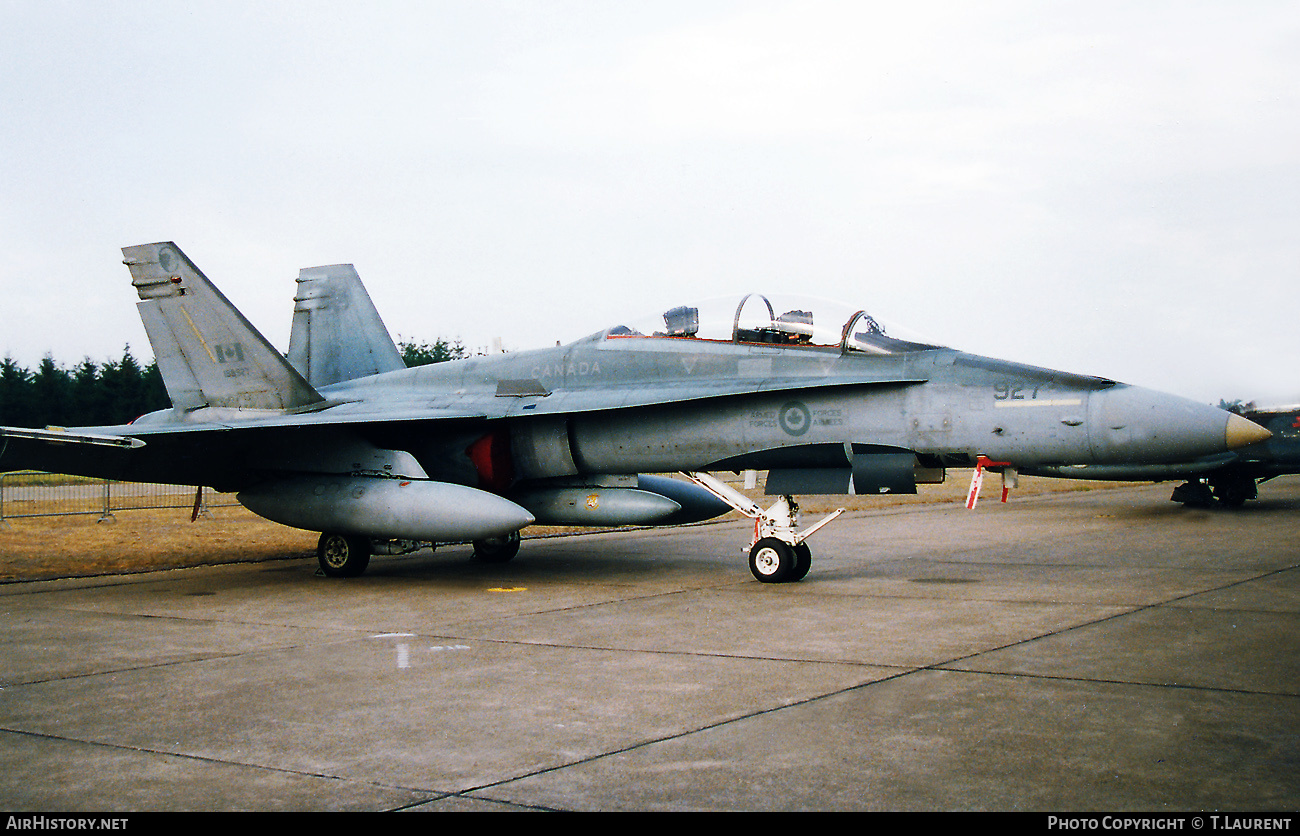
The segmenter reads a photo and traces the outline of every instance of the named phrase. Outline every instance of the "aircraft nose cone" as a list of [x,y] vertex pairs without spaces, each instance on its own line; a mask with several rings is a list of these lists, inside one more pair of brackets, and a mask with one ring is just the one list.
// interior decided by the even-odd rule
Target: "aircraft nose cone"
[[1226,425],[1226,444],[1229,449],[1235,449],[1264,441],[1272,437],[1272,433],[1263,427],[1236,414],[1230,414]]

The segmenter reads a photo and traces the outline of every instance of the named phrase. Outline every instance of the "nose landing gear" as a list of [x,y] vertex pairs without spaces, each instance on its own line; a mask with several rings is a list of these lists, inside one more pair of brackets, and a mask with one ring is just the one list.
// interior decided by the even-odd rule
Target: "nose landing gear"
[[685,475],[745,516],[754,519],[754,538],[748,546],[750,569],[756,579],[765,583],[795,582],[804,579],[811,566],[811,552],[806,542],[809,537],[843,513],[845,509],[838,509],[807,529],[798,532],[799,516],[798,505],[790,495],[783,496],[765,511],[751,499],[708,473],[692,472]]

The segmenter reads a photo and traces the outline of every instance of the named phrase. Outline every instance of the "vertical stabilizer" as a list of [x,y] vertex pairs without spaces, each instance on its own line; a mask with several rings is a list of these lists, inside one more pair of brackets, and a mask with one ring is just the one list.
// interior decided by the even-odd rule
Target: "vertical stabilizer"
[[405,368],[402,358],[353,265],[347,264],[302,269],[299,276],[288,356],[289,361],[311,385],[317,388],[372,375]]
[[205,406],[270,409],[290,409],[314,404],[324,400],[265,338],[261,335],[172,242],[124,247],[123,254],[141,301],[137,305],[172,403],[176,409],[192,409]]

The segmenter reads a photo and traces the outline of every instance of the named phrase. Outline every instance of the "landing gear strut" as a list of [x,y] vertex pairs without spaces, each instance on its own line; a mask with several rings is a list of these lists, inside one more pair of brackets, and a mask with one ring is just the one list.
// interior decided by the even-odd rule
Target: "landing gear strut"
[[746,496],[710,474],[697,472],[683,474],[744,515],[754,519],[755,535],[748,548],[751,572],[758,581],[766,583],[794,582],[804,579],[811,566],[811,552],[805,540],[845,511],[842,507],[806,530],[797,531],[799,511],[798,506],[791,496],[783,496],[766,511]]

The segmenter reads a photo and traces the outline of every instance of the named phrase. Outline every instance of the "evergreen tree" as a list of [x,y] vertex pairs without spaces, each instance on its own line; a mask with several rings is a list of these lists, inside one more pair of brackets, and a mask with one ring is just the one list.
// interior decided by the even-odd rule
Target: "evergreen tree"
[[125,424],[140,416],[143,412],[144,375],[141,368],[127,345],[120,361],[107,363],[100,371],[100,385],[104,392],[106,406],[108,410],[106,424]]
[[30,372],[18,366],[10,355],[6,356],[0,364],[0,424],[14,426],[31,426],[34,415],[32,407],[32,376]]
[[145,412],[149,412],[168,408],[171,404],[163,379],[156,360],[152,360],[144,369],[145,405]]
[[100,386],[98,365],[87,356],[72,373],[72,404],[67,424],[80,426],[108,424],[104,418],[107,412],[103,391]]
[[[101,365],[87,357],[72,369],[63,368],[47,353],[34,373],[20,366],[8,355],[0,364],[0,425],[23,427],[68,426],[96,426],[128,423],[146,413],[168,408],[171,402],[155,359],[142,367],[127,345],[121,358]],[[403,359],[409,367],[468,357],[469,353],[461,342],[438,338],[432,343],[401,340],[398,345]]]
[[408,367],[412,367],[442,362],[457,359],[462,359],[468,356],[468,352],[460,341],[451,342],[439,337],[434,343],[417,343],[413,340],[399,339],[398,346],[403,360]]
[[34,377],[31,388],[33,401],[43,425],[65,426],[70,423],[72,398],[72,380],[68,372],[56,364],[51,355],[47,354],[42,360]]

